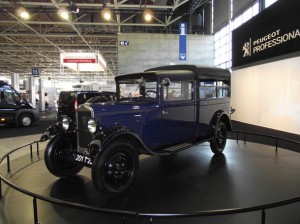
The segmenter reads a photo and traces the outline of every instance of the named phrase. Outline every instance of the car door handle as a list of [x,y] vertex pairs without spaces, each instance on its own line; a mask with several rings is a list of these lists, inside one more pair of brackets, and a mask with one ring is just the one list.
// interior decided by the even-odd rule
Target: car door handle
[[164,115],[167,115],[169,113],[165,111],[162,111],[163,116]]

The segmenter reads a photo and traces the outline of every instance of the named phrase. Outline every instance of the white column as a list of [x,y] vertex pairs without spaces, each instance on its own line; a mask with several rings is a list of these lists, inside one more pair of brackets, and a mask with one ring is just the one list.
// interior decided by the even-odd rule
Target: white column
[[29,102],[32,103],[33,106],[36,107],[36,100],[35,85],[35,78],[33,77],[29,77],[28,81],[29,83]]
[[11,75],[11,83],[15,90],[16,89],[18,92],[20,88],[19,87],[19,74],[15,73]]
[[40,111],[45,111],[45,97],[44,84],[44,80],[40,79],[39,80],[39,107]]

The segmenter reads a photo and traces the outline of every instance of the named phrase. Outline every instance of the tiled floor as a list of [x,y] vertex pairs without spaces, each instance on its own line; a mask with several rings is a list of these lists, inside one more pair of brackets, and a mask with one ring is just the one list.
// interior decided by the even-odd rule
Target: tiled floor
[[[242,207],[248,207],[273,202],[300,195],[300,174],[300,154],[282,149],[276,152],[273,147],[254,143],[237,142],[229,139],[223,157],[214,157],[207,143],[178,153],[166,158],[156,157],[141,157],[139,173],[135,182],[131,189],[120,198],[107,198],[97,192],[92,185],[89,168],[84,168],[77,177],[68,179],[60,179],[50,174],[45,167],[42,152],[44,146],[40,144],[41,154],[41,159],[35,157],[32,162],[27,152],[19,153],[17,157],[11,161],[12,171],[8,175],[6,171],[6,166],[1,166],[1,171],[16,185],[44,196],[51,197],[71,202],[103,208],[150,213],[184,213]],[[106,223],[128,223],[132,224],[139,223],[178,224],[199,223],[204,224],[209,223],[228,224],[261,223],[261,211],[242,214],[211,217],[158,219],[128,217],[104,215],[48,203],[38,200],[38,219],[42,224],[55,223]],[[25,196],[3,184],[3,198],[0,202],[0,223],[33,223],[33,213],[32,198]],[[266,223],[278,224],[283,223],[300,223],[300,217],[299,211],[300,202],[289,206],[266,210]],[[36,134],[0,139],[2,156],[4,152],[26,143],[39,139],[40,134]]]

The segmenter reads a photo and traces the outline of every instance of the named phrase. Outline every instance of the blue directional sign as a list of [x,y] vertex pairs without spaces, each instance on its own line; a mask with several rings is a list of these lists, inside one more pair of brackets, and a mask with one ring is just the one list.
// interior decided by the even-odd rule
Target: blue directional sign
[[179,60],[182,61],[186,61],[186,41],[187,27],[187,23],[180,23],[179,26]]

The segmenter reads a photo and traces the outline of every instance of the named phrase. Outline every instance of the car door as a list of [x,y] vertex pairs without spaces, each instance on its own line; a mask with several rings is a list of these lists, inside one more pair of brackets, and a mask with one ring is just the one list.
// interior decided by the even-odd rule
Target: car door
[[194,101],[194,93],[193,89],[194,84],[192,80],[182,80],[170,79],[170,85],[163,85],[163,95],[161,104],[162,124],[162,133],[161,140],[163,145],[171,145],[176,144],[181,142],[185,142],[189,140],[194,139],[195,135],[196,112],[195,114],[196,105]]

